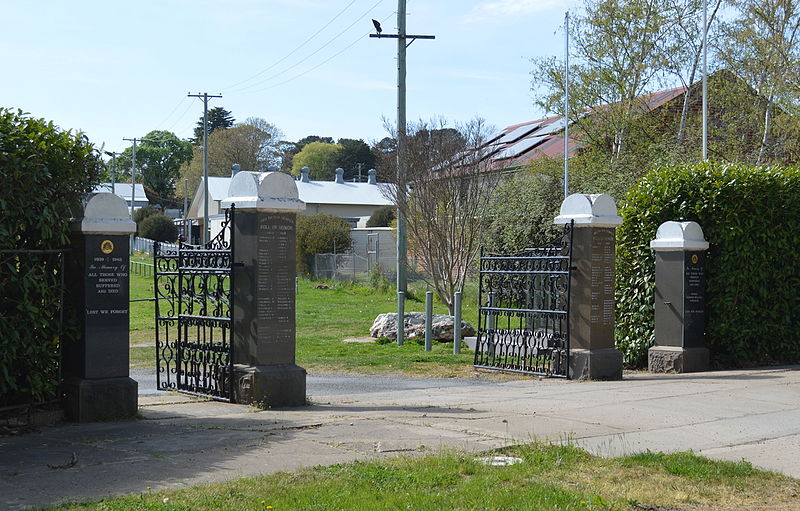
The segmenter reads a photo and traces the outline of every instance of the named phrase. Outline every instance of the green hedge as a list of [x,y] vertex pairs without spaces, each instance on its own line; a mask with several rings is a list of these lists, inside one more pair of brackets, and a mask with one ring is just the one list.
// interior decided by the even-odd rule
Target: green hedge
[[800,168],[757,167],[740,165],[703,163],[697,165],[662,168],[649,173],[628,193],[620,208],[623,223],[617,232],[617,346],[623,352],[628,366],[646,366],[647,350],[653,343],[654,308],[654,257],[649,245],[661,223],[670,220],[699,222],[710,244],[707,260],[707,317],[706,340],[714,365],[728,367],[776,363],[800,363],[800,257],[796,254],[800,246]]
[[59,340],[69,331],[60,328],[61,276],[59,255],[13,252],[51,250],[68,246],[70,210],[79,209],[81,198],[98,182],[102,165],[98,153],[82,134],[62,131],[51,123],[16,111],[0,108],[0,248],[0,385],[0,405],[37,401],[53,397],[58,381]]
[[350,224],[344,219],[331,215],[318,213],[313,215],[298,215],[296,233],[296,260],[298,273],[305,275],[311,275],[312,259],[314,254],[322,254],[335,252],[340,254],[349,251],[352,245],[351,230]]

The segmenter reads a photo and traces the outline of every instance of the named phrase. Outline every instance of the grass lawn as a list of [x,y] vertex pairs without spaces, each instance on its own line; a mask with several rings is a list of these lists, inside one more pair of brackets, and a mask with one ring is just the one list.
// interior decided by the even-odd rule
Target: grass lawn
[[501,454],[521,458],[521,462],[508,466],[489,466],[476,460],[474,456],[451,452],[418,458],[398,458],[313,468],[296,472],[241,479],[230,482],[105,500],[93,503],[60,506],[47,509],[126,510],[350,510],[444,510],[646,510],[657,511],[758,509],[763,510],[797,510],[800,481],[772,473],[756,470],[747,462],[716,462],[688,453],[666,455],[649,453],[623,458],[602,460],[572,446],[549,446],[533,444],[504,449]]
[[[452,343],[434,343],[432,351],[427,354],[421,344],[407,339],[405,345],[368,343],[343,343],[343,339],[369,336],[370,327],[378,313],[396,312],[396,295],[393,290],[374,289],[365,284],[355,284],[344,282],[325,282],[299,279],[296,309],[297,331],[297,364],[315,372],[400,373],[410,375],[448,377],[473,375],[472,352],[462,347],[462,355],[452,355]],[[130,356],[132,367],[141,368],[154,364],[154,302],[131,302],[130,328],[131,346]],[[153,276],[131,273],[131,299],[153,298]],[[463,301],[463,318],[477,328],[477,288],[473,285],[467,287]],[[410,284],[410,291],[417,300],[406,300],[406,311],[424,311],[425,284],[420,281]],[[434,299],[434,313],[447,314],[446,307]],[[133,259],[150,262],[153,260],[140,255]]]

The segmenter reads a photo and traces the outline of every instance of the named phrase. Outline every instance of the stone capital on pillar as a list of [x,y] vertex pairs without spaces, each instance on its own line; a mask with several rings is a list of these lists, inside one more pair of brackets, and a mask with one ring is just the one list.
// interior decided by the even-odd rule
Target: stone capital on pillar
[[560,214],[555,219],[555,224],[566,224],[574,221],[575,227],[600,227],[615,228],[622,223],[622,218],[618,216],[615,202],[613,198],[606,194],[572,194],[563,201],[560,208]]
[[613,198],[605,194],[571,194],[562,203],[559,216],[555,218],[555,224],[568,224],[574,222],[572,238],[572,259],[569,320],[570,336],[570,376],[575,379],[617,380],[622,378],[623,359],[621,353],[614,346],[614,331],[615,243],[615,229],[622,223]]
[[89,194],[71,221],[71,251],[66,260],[66,305],[78,323],[78,338],[65,340],[62,344],[63,403],[68,419],[83,422],[113,419],[134,416],[137,410],[137,383],[129,377],[129,235],[135,232],[135,224],[130,218],[127,206],[123,199],[111,193]]
[[240,171],[232,178],[229,186],[228,197],[221,202],[221,208],[228,208],[234,203],[237,211],[260,211],[278,213],[297,213],[305,210],[307,205],[299,199],[298,190],[295,181],[290,175],[280,172],[268,172],[264,173]]
[[305,204],[299,198],[297,187],[291,176],[278,172],[239,172],[232,178],[229,190],[229,197],[222,201],[223,209],[235,205],[233,220],[233,304],[233,345],[237,401],[267,407],[305,405],[306,371],[295,363],[296,341],[295,307],[296,245],[296,214],[305,209]]
[[708,370],[710,365],[710,352],[705,346],[705,253],[709,246],[701,227],[695,222],[667,221],[659,226],[655,239],[650,242],[650,247],[655,253],[655,345],[648,350],[648,370],[655,372],[694,372]]

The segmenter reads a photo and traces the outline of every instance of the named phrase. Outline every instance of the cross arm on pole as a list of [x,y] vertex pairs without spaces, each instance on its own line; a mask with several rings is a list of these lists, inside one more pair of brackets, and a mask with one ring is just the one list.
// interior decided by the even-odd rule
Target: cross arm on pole
[[396,39],[411,40],[406,45],[406,47],[410,46],[416,39],[435,39],[435,35],[418,35],[408,34],[404,35],[398,34],[385,34],[379,33],[377,34],[369,34],[369,38],[385,38]]

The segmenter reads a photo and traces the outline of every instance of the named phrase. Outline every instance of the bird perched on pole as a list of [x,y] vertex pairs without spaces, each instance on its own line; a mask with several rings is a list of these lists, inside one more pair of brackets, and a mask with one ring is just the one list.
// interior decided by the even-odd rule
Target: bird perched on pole
[[382,30],[380,22],[374,19],[372,19],[372,22],[378,34],[379,34],[383,31]]

